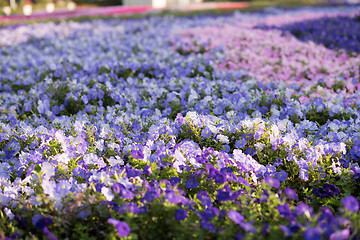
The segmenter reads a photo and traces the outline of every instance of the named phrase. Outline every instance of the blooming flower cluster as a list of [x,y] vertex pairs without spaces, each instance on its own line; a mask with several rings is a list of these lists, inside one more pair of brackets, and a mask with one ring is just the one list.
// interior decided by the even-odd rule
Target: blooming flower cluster
[[[348,239],[360,237],[359,193],[360,189],[360,57],[358,50],[359,31],[341,29],[341,21],[358,22],[357,7],[333,7],[329,8],[307,8],[288,11],[272,9],[259,13],[237,13],[227,16],[199,16],[179,18],[169,16],[127,20],[112,19],[84,22],[44,23],[0,29],[0,80],[0,235],[10,239],[28,238],[71,239],[101,238],[112,239],[123,237],[130,239],[270,239],[287,237],[309,239]],[[315,18],[331,29],[331,34],[310,30]],[[335,47],[327,42],[339,42]],[[337,37],[345,31],[340,42]]]
[[[270,28],[274,29],[278,29],[284,31],[288,31],[299,39],[303,41],[312,41],[318,44],[322,44],[328,48],[333,49],[343,49],[356,52],[360,52],[360,41],[357,36],[356,32],[360,31],[360,16],[356,15],[351,17],[347,16],[341,16],[329,17],[328,16],[318,19],[312,19],[307,22],[297,22],[279,27],[271,26]],[[270,27],[266,25],[261,27],[264,29],[268,29]],[[339,25],[343,28],[334,27]]]

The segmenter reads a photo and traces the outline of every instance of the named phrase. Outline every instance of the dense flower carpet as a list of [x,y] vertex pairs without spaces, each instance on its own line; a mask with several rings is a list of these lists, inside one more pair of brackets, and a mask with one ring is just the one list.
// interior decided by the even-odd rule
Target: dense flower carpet
[[293,10],[273,9],[251,13],[236,12],[228,16],[151,17],[135,20],[112,19],[83,22],[44,23],[3,27],[0,33],[0,239],[184,239],[360,239],[360,214],[359,210],[360,188],[360,6],[343,7],[302,8]]

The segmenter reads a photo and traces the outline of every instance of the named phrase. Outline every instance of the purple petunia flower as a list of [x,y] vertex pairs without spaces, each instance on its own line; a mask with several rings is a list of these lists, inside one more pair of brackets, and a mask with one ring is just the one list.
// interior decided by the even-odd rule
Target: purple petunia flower
[[143,159],[144,157],[143,150],[143,146],[141,144],[137,144],[134,149],[131,150],[131,153],[135,159]]
[[128,178],[133,177],[141,176],[142,172],[140,170],[133,168],[128,168],[126,169],[127,175]]
[[5,158],[9,158],[8,159],[13,157],[19,152],[21,147],[19,142],[15,140],[10,141],[12,142],[7,143],[7,146],[6,144],[4,151],[5,149]]
[[250,147],[246,149],[244,153],[248,155],[253,156],[255,155],[256,151],[254,148],[250,148]]
[[256,131],[254,135],[254,139],[259,140],[262,136],[264,133],[264,129],[260,128],[257,130]]
[[173,177],[169,179],[170,182],[172,186],[177,185],[180,181],[181,179],[178,177]]
[[300,178],[305,181],[308,181],[309,177],[309,174],[307,169],[305,169],[301,168],[299,174]]
[[36,228],[40,230],[42,230],[46,227],[53,224],[53,220],[49,217],[44,218],[41,214],[37,214],[33,216],[32,220],[33,226],[34,224]]
[[244,220],[244,216],[242,215],[238,212],[234,210],[230,210],[228,213],[228,217],[234,222],[238,224],[242,223]]
[[256,233],[256,229],[251,223],[247,222],[240,222],[239,225],[241,228],[248,232],[255,233]]
[[203,164],[207,163],[208,161],[207,157],[204,155],[197,155],[196,158],[195,158],[198,163]]
[[308,205],[304,203],[299,203],[301,204],[298,204],[295,208],[293,212],[296,216],[307,215],[311,216],[313,209]]
[[357,161],[360,160],[360,139],[359,139],[355,141],[354,142],[354,146],[351,148],[350,153],[351,157],[355,160]]
[[151,170],[151,166],[149,165],[145,165],[142,172],[144,175],[151,175],[152,171]]
[[43,230],[44,235],[48,238],[46,239],[53,240],[58,240],[58,238],[52,233],[51,233],[47,227],[44,227]]
[[286,219],[290,221],[294,219],[294,216],[293,216],[290,208],[288,204],[286,203],[282,205],[278,205],[278,207],[277,208],[279,213]]
[[217,200],[220,201],[227,201],[231,200],[230,195],[232,191],[231,191],[229,186],[227,185],[226,184],[223,188],[218,190],[217,193]]
[[303,232],[303,236],[305,240],[317,240],[321,239],[321,235],[319,229],[315,228],[310,228],[308,229]]
[[134,194],[129,190],[125,188],[122,184],[118,183],[114,183],[114,186],[113,184],[112,188],[114,192],[114,193],[119,194],[119,196],[126,199],[130,199],[130,200],[134,198]]
[[210,207],[205,210],[205,211],[201,213],[201,217],[205,220],[208,220],[213,218],[219,214],[219,209],[216,207]]
[[212,202],[210,196],[209,198],[208,192],[204,191],[199,191],[196,196],[199,201],[200,199],[200,201],[203,205],[208,207],[211,206],[212,206]]
[[199,182],[194,178],[190,178],[192,179],[187,180],[185,186],[186,184],[186,188],[193,189],[193,188],[197,188],[199,184]]
[[[127,207],[127,209],[128,211],[133,213],[135,214],[139,214],[140,210],[138,206],[134,202],[130,202]],[[124,206],[127,204],[123,205]]]
[[280,225],[280,229],[284,232],[285,236],[287,237],[292,235],[292,231],[288,227],[284,225]]
[[180,113],[178,113],[175,120],[176,126],[176,127],[180,127],[183,123],[184,122],[184,118],[182,114]]
[[340,195],[340,190],[333,184],[331,184],[325,183],[321,189],[321,187],[317,188],[314,188],[312,192],[317,196],[321,198],[325,198],[334,196],[335,195]]
[[228,153],[230,150],[230,146],[226,144],[222,146],[222,151]]
[[242,138],[240,139],[235,142],[235,147],[238,148],[242,148],[246,146],[247,142],[246,138]]
[[131,126],[132,126],[133,131],[139,131],[141,129],[141,125],[136,121],[134,121]]
[[170,203],[174,204],[178,204],[181,200],[182,199],[178,196],[177,195],[175,192],[176,191],[170,190],[172,191],[167,191],[165,195],[165,197]]
[[182,209],[178,209],[175,213],[175,219],[178,221],[182,221],[186,219],[188,214],[186,210]]
[[285,191],[285,193],[289,198],[290,199],[297,200],[298,198],[296,191],[290,188],[285,188],[284,193]]
[[270,176],[269,176],[265,178],[265,182],[270,186],[277,189],[280,187],[280,181],[277,179]]
[[350,195],[345,197],[342,200],[342,204],[344,205],[345,209],[352,212],[356,212],[359,211],[359,203],[358,199]]
[[290,224],[289,228],[293,234],[297,233],[301,228],[303,226],[299,223],[294,222]]
[[124,237],[128,236],[131,230],[129,226],[126,222],[123,222],[115,219],[109,218],[108,221],[109,223],[114,225],[120,237]]
[[143,200],[150,202],[159,197],[160,197],[160,193],[159,192],[155,190],[151,190],[149,189],[145,194],[143,198]]
[[226,178],[225,174],[223,174],[219,172],[218,174],[217,172],[214,178],[215,179],[215,183],[220,184],[222,184],[226,182]]
[[201,136],[204,138],[208,138],[211,137],[212,133],[212,132],[209,127],[205,127],[201,132]]
[[205,165],[205,167],[208,172],[208,177],[210,178],[214,178],[215,176],[218,172],[218,171],[212,164],[208,163]]
[[250,185],[247,180],[239,176],[238,178],[238,182],[244,185],[249,187]]
[[239,233],[235,235],[235,239],[237,240],[241,240],[245,238],[245,235],[243,234],[239,234]]
[[285,181],[286,181],[286,180],[288,176],[288,175],[284,170],[280,170],[282,171],[276,173],[275,175],[276,179],[277,179],[282,182]]
[[330,236],[329,240],[344,240],[349,239],[350,235],[350,229],[344,229],[342,230],[338,230],[330,235]]
[[207,221],[203,220],[200,222],[200,224],[201,228],[206,229],[211,232],[214,232],[215,230],[215,226],[211,223]]

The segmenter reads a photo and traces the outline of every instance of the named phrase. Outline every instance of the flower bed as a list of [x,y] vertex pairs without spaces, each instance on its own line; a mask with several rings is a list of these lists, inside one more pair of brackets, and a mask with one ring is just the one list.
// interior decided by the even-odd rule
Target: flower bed
[[[332,30],[341,27],[341,21],[351,21],[358,25],[357,7],[336,7],[244,14],[236,13],[230,16],[176,18],[171,16],[146,18],[138,20],[97,20],[81,23],[41,24],[0,29],[1,41],[0,56],[0,107],[0,236],[9,239],[23,238],[76,239],[115,239],[123,236],[129,239],[321,239],[355,239],[360,237],[359,191],[360,187],[360,111],[359,78],[360,58],[356,41],[343,39],[337,48],[320,41],[316,33],[307,34],[314,18],[327,17],[320,20]],[[296,32],[313,38],[297,39]],[[359,40],[359,32],[351,32],[351,36]],[[303,22],[299,16],[306,16]]]

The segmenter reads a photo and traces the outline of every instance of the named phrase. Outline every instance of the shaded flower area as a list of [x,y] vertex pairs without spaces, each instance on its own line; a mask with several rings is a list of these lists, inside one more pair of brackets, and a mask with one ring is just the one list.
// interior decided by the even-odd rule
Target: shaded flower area
[[352,16],[359,10],[355,6],[266,11],[259,13],[235,13],[227,16],[155,17],[128,20],[112,19],[81,22],[43,23],[0,29],[0,200],[0,237],[7,239],[355,239],[360,237],[359,195],[360,191],[360,76],[360,55],[356,52],[326,48],[313,42],[303,42],[276,29],[253,29],[265,22],[281,26],[305,19],[320,19],[331,12],[331,16]]
[[317,44],[321,44],[328,48],[333,49],[342,49],[349,51],[360,53],[360,37],[358,33],[360,30],[360,15],[355,15],[352,17],[345,16],[329,17],[324,17],[319,19],[302,21],[282,26],[274,26],[260,25],[255,28],[265,29],[276,29],[280,30],[284,33],[289,32],[293,35],[298,39],[305,42],[309,41],[313,41]]

